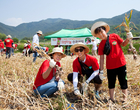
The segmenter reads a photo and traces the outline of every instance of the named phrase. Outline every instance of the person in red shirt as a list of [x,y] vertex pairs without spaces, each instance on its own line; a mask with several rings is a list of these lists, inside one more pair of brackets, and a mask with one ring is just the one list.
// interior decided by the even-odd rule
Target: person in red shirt
[[118,78],[122,91],[124,95],[123,96],[123,102],[126,101],[127,101],[127,87],[128,89],[127,80],[126,63],[124,54],[122,50],[121,46],[125,46],[129,43],[129,39],[131,39],[133,38],[133,34],[132,36],[131,32],[127,33],[127,37],[126,40],[121,39],[120,36],[114,33],[107,35],[107,34],[110,29],[109,25],[107,23],[100,21],[101,22],[96,22],[91,28],[91,33],[92,35],[101,39],[101,41],[99,45],[98,53],[100,56],[100,73],[104,74],[103,73],[104,57],[104,50],[105,44],[107,40],[108,35],[109,37],[109,41],[110,47],[111,49],[109,54],[107,55],[106,56],[106,63],[107,73],[108,83],[110,98],[111,101],[114,102],[114,91],[116,79],[116,76],[118,76]]
[[14,57],[14,50],[18,49],[17,48],[17,45],[19,44],[13,44],[12,49],[12,54]]
[[89,82],[94,83],[95,87],[95,95],[97,99],[100,99],[99,93],[99,89],[102,83],[102,80],[100,79],[99,72],[99,67],[98,60],[93,56],[86,54],[89,52],[89,48],[81,42],[78,43],[73,45],[70,49],[70,51],[78,56],[73,62],[73,73],[70,73],[67,78],[71,82],[73,82],[74,90],[74,94],[79,97],[80,96],[82,95],[79,90],[77,86],[78,84],[78,80],[79,82],[82,77],[86,75],[86,81],[82,84],[83,86],[83,92],[87,91]]
[[4,44],[1,39],[0,40],[0,51],[2,57],[3,55]]
[[24,43],[23,56],[26,56],[27,58],[27,54],[28,44],[27,43]]
[[27,54],[26,52],[27,55],[26,56],[30,55],[28,56],[30,57],[31,52],[32,54],[31,49],[31,45],[30,40],[27,40]]
[[29,49],[31,49],[31,45],[30,40],[27,40],[28,48]]
[[10,58],[12,50],[13,40],[10,38],[12,38],[11,35],[9,35],[5,38],[8,38],[4,40],[4,44],[6,45],[6,58]]
[[34,92],[37,96],[39,93],[41,97],[46,97],[46,95],[49,96],[54,93],[59,89],[59,90],[64,88],[64,82],[63,82],[61,78],[60,80],[60,76],[56,76],[56,70],[55,65],[58,65],[59,67],[61,66],[59,61],[66,56],[62,51],[62,49],[58,47],[55,47],[51,53],[48,53],[49,57],[50,55],[52,59],[49,61],[50,60],[46,60],[44,61],[39,69],[37,76],[36,76],[33,88]]
[[43,47],[43,48],[46,53],[47,55],[49,51],[49,48],[47,47]]

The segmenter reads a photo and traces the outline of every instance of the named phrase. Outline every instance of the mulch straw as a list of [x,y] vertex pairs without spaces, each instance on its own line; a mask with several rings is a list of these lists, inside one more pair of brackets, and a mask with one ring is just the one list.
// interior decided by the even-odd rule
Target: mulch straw
[[[139,110],[140,108],[140,57],[138,54],[137,60],[133,60],[133,55],[125,55],[127,63],[127,69],[128,75],[127,73],[128,85],[128,99],[127,103],[123,103],[121,102],[123,95],[120,89],[119,83],[117,79],[116,84],[114,97],[117,102],[112,104],[109,100],[108,85],[106,74],[106,70],[105,73],[105,78],[102,85],[100,92],[101,101],[97,100],[96,99],[94,93],[91,91],[94,91],[94,85],[92,84],[89,85],[90,89],[87,96],[82,99],[77,98],[73,93],[73,86],[67,79],[67,75],[73,71],[72,67],[72,63],[76,56],[71,56],[73,57],[68,56],[62,59],[61,61],[61,65],[63,69],[64,73],[61,78],[65,81],[65,90],[62,92],[58,91],[53,95],[49,98],[43,99],[39,97],[40,96],[36,97],[33,95],[33,84],[39,68],[44,60],[46,59],[42,58],[37,58],[36,62],[32,64],[33,58],[31,54],[31,57],[21,57],[23,53],[15,53],[15,54],[14,58],[12,55],[10,59],[5,59],[5,54],[4,56],[0,56],[0,109],[14,109],[23,110],[21,109],[28,110],[54,110],[52,109],[64,110],[68,108],[72,108],[76,110],[89,110],[94,109],[107,110],[111,109],[118,110]],[[98,61],[99,60],[99,56],[97,56]]]

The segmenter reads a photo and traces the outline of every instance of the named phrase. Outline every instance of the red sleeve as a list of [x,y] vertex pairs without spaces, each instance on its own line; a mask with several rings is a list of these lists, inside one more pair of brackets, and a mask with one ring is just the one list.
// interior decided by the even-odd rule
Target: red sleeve
[[95,57],[92,61],[92,69],[95,71],[99,69],[99,66],[98,61]]
[[123,38],[122,40],[121,37],[119,35],[115,34],[117,38],[118,43],[121,44],[123,42]]
[[78,60],[78,58],[76,58],[73,62],[73,72],[79,72],[78,67],[78,63],[79,65]]

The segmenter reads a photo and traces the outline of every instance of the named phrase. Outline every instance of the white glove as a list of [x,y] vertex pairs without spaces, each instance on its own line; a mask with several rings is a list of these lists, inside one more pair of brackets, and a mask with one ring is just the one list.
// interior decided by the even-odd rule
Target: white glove
[[133,39],[133,36],[131,32],[127,32],[129,33],[126,33],[127,38],[129,39]]
[[49,63],[50,67],[53,68],[56,64],[57,63],[53,60],[55,59],[51,59]]
[[100,79],[102,80],[106,77],[103,76],[103,70],[101,70],[99,74]]
[[58,84],[58,89],[61,90],[65,88],[63,87],[65,87],[63,82],[62,79],[59,79]]
[[81,95],[82,97],[82,95],[78,89],[77,88],[76,86],[74,89],[74,94],[80,97]]
[[83,92],[87,91],[89,82],[88,80],[82,84],[83,90]]

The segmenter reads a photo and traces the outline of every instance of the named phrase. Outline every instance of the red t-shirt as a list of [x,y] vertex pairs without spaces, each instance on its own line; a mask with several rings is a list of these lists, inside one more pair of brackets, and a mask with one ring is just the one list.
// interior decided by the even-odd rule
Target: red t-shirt
[[[50,81],[53,77],[53,69],[51,71],[49,75],[46,79],[43,79],[42,74],[48,69],[49,65],[49,61],[47,60],[45,60],[42,64],[40,68],[39,69],[38,73],[35,80],[33,88],[34,90],[38,87],[45,84]],[[60,62],[55,63],[60,67],[60,65],[61,67]],[[56,69],[54,69],[55,72],[54,73],[56,72]]]
[[29,49],[31,48],[31,44],[30,42],[27,46],[28,50]]
[[[92,68],[94,71],[99,69],[99,67],[98,60],[93,56],[86,54],[86,59],[84,64],[86,64],[88,66],[92,66]],[[73,62],[73,72],[80,72],[78,73],[82,74],[82,72],[80,64],[78,60],[78,56]]]
[[13,40],[9,38],[5,39],[4,41],[6,45],[6,47],[8,47],[12,48],[12,46]]
[[[121,48],[121,45],[120,45],[123,41],[124,40],[120,38],[120,36],[114,33],[112,34],[110,34],[109,39],[109,41],[111,49],[110,54],[106,56],[106,68],[109,69],[113,69],[118,68],[122,66],[126,65],[125,57],[124,56],[123,52]],[[107,40],[102,40],[99,45],[98,53],[99,55],[103,55],[104,54],[103,52],[106,41]]]
[[49,50],[49,48],[47,47],[45,47],[45,51],[48,52]]
[[13,44],[13,48],[16,49],[17,48],[17,44]]
[[4,49],[4,43],[2,42],[0,42],[0,48]]

